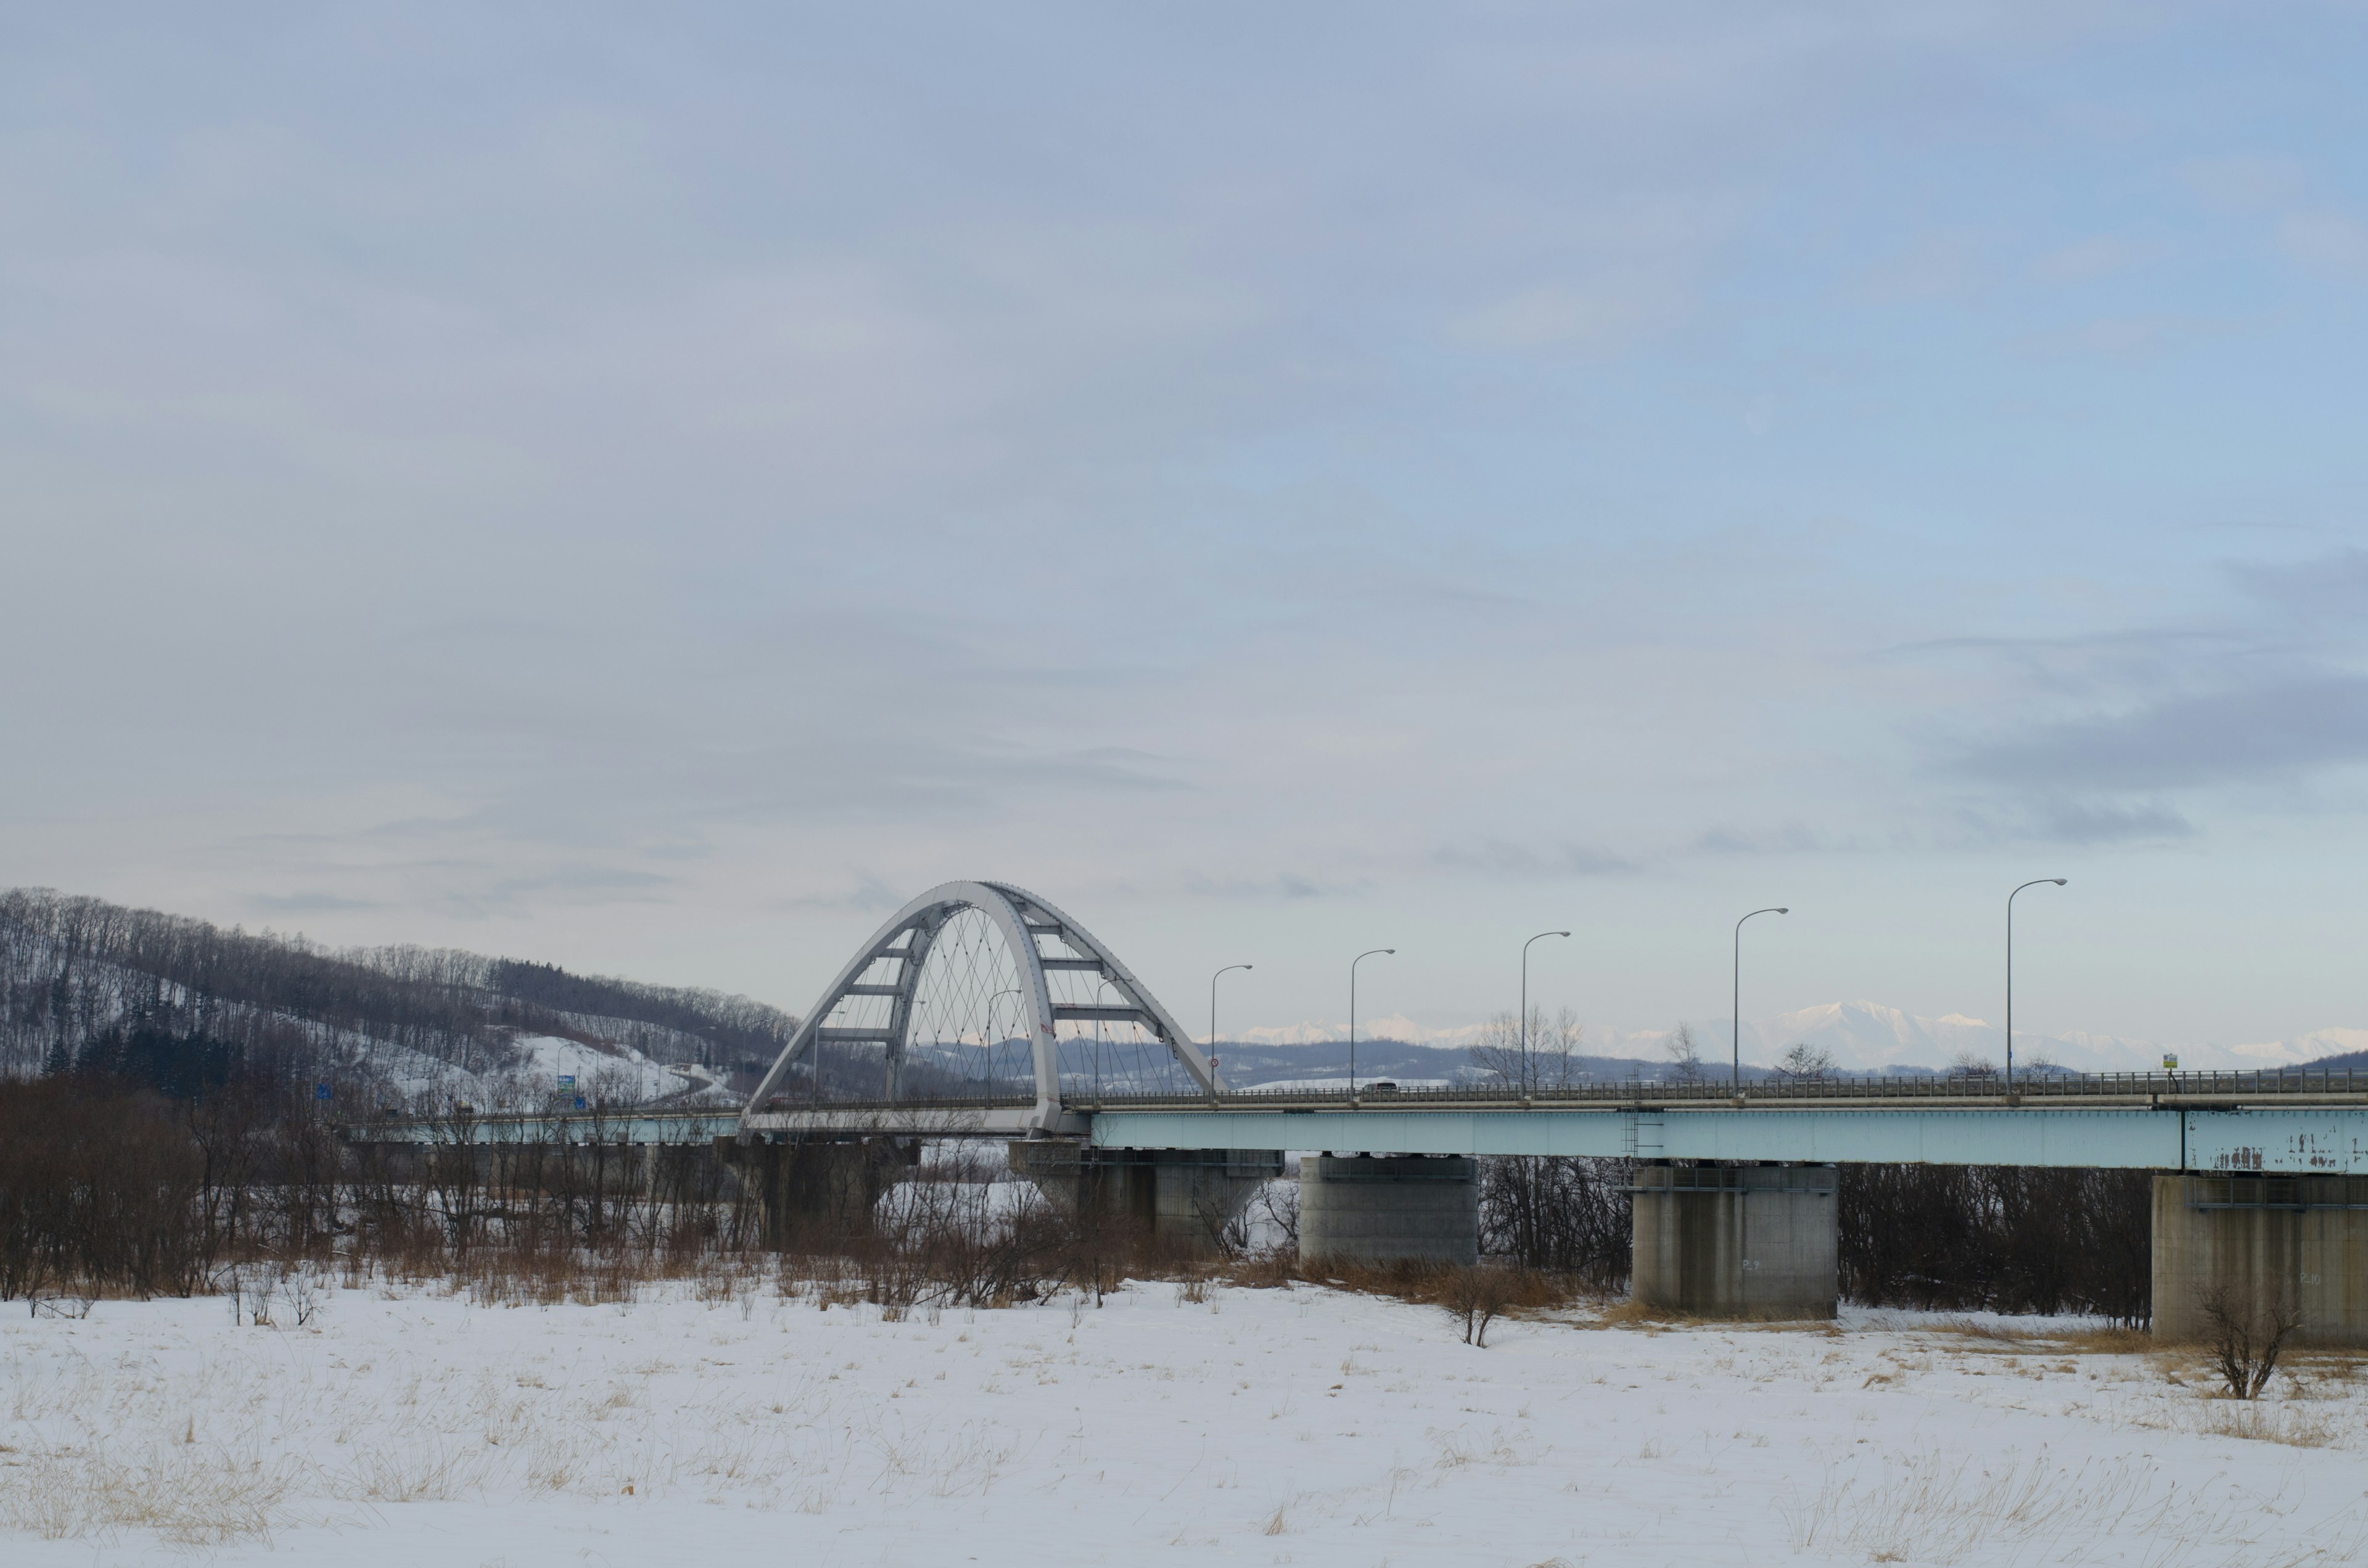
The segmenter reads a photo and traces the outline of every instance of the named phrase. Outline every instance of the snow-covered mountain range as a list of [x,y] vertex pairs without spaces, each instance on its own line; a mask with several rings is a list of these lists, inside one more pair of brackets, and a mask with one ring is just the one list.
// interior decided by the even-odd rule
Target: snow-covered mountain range
[[[2003,1032],[1998,1022],[1954,1014],[1928,1018],[1869,1000],[1826,1004],[1742,1023],[1741,1051],[1746,1062],[1770,1065],[1796,1042],[1825,1050],[1845,1072],[1879,1072],[1894,1066],[1943,1069],[1964,1057],[1994,1062],[2002,1054]],[[2146,1071],[2158,1068],[2166,1052],[2177,1053],[2181,1069],[2245,1069],[2302,1062],[2368,1048],[2368,1028],[2328,1027],[2289,1038],[2250,1041],[2165,1040],[2082,1033],[2049,1035],[2017,1029],[2017,1063],[2050,1062],[2077,1071]],[[1631,1030],[1589,1025],[1583,1048],[1591,1054],[1658,1060],[1674,1028]],[[1402,1017],[1360,1021],[1360,1035],[1434,1046],[1465,1045],[1482,1036],[1486,1024],[1429,1030]],[[1308,1024],[1243,1031],[1245,1040],[1265,1044],[1305,1043],[1341,1038],[1345,1031],[1330,1025]],[[1685,1019],[1703,1057],[1724,1056],[1731,1035],[1727,1018]]]

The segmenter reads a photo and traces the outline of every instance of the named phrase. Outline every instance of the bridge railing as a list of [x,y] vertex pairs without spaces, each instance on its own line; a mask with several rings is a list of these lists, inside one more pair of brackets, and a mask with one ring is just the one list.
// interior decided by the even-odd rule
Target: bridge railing
[[[1640,1079],[1602,1080],[1548,1087],[1497,1082],[1445,1086],[1360,1085],[1352,1097],[1358,1108],[1486,1107],[1604,1104],[1759,1101],[1987,1099],[2004,1103],[2108,1097],[2121,1099],[2241,1097],[2317,1094],[2347,1096],[2368,1093],[2368,1071],[2289,1069],[2281,1070],[2019,1075],[2010,1085],[1998,1074],[1858,1076],[1784,1076],[1745,1081],[1739,1088],[1727,1081],[1707,1078],[1693,1082]],[[1252,1110],[1291,1104],[1350,1104],[1352,1096],[1345,1083],[1339,1086],[1227,1090],[1215,1100],[1224,1108]],[[1208,1106],[1210,1098],[1165,1093],[1107,1092],[1093,1096],[1065,1095],[1064,1103],[1076,1109]]]

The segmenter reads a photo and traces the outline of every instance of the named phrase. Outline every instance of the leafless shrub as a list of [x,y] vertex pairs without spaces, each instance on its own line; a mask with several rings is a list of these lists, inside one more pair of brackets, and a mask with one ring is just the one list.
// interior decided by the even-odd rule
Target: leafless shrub
[[288,1271],[282,1279],[280,1289],[297,1327],[309,1326],[326,1296],[325,1282],[310,1267],[299,1267]]
[[2197,1301],[2207,1325],[2208,1344],[2214,1368],[2231,1397],[2240,1400],[2256,1400],[2277,1369],[2281,1352],[2303,1321],[2298,1308],[2288,1295],[2265,1303],[2222,1282],[2198,1289]]
[[1490,1266],[1455,1267],[1441,1278],[1440,1305],[1461,1324],[1464,1343],[1485,1349],[1487,1330],[1513,1301],[1516,1283],[1509,1271]]

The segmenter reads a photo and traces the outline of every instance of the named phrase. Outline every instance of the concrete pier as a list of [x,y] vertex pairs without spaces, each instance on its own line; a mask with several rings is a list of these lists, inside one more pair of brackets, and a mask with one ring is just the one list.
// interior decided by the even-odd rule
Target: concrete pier
[[1471,1265],[1478,1255],[1477,1161],[1465,1156],[1348,1156],[1328,1154],[1303,1156],[1300,1167],[1299,1249],[1304,1259],[1338,1258],[1368,1263],[1414,1259]]
[[1037,1140],[1008,1144],[1010,1169],[1030,1178],[1051,1200],[1072,1211],[1094,1214],[1133,1225],[1153,1244],[1204,1256],[1225,1250],[1227,1229],[1239,1220],[1258,1188],[1282,1174],[1283,1157],[1280,1151],[1170,1149],[1101,1149],[1064,1141]]
[[2318,1345],[2368,1346],[2368,1177],[2336,1176],[2285,1176],[2160,1175],[2153,1181],[2153,1332],[2163,1340],[2199,1340],[2213,1335],[2207,1301],[2217,1290],[2226,1309],[2259,1321],[2283,1305],[2299,1313],[2296,1340]]
[[1662,1163],[1636,1166],[1634,1198],[1634,1299],[1650,1307],[1707,1318],[1774,1320],[1830,1319],[1836,1315],[1838,1296],[1837,1171],[1827,1165],[1724,1165]]

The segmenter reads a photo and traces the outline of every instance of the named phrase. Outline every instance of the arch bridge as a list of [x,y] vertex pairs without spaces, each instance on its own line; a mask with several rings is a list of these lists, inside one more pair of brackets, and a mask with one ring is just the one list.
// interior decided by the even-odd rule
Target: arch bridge
[[862,1135],[1076,1141],[1106,1150],[1383,1149],[1409,1155],[1613,1156],[1645,1160],[1963,1164],[2306,1176],[2368,1176],[2368,1073],[2312,1071],[2076,1075],[2003,1084],[1961,1078],[1860,1078],[1748,1084],[1630,1082],[1531,1090],[1488,1083],[1449,1089],[1227,1090],[1212,1061],[1130,968],[1076,918],[1040,895],[1008,882],[957,880],[920,893],[881,925],[835,974],[742,1108],[427,1118],[373,1123],[349,1136],[432,1142],[557,1141],[670,1143]]
[[840,1099],[830,1085],[830,1052],[837,1048],[841,1088],[876,1074],[879,1105],[891,1108],[975,1101],[981,1110],[1008,1109],[1011,1099],[1027,1096],[1027,1115],[989,1117],[996,1133],[1043,1134],[1083,1131],[1079,1118],[1064,1110],[1064,1091],[1099,1097],[1105,1090],[1214,1099],[1223,1089],[1214,1064],[1136,976],[1083,925],[1040,895],[1003,881],[962,881],[943,883],[914,898],[881,926],[836,974],[747,1100],[737,1123],[742,1135],[785,1128],[811,1118],[797,1108],[800,1067],[809,1103]]
[[1472,1260],[1478,1251],[1477,1155],[1613,1157],[1631,1174],[1637,1297],[1703,1316],[1831,1316],[1837,1301],[1838,1165],[1930,1164],[2151,1171],[2156,1323],[2174,1334],[2197,1333],[2206,1293],[2234,1291],[2265,1310],[2303,1311],[2312,1338],[2368,1345],[2368,1074],[2332,1072],[2092,1075],[2023,1081],[1876,1078],[1730,1085],[1630,1082],[1531,1091],[1503,1084],[1401,1092],[1382,1085],[1289,1092],[1227,1091],[1212,1060],[1107,945],[1044,898],[1007,882],[950,881],[898,909],[840,968],[741,1108],[448,1115],[355,1125],[349,1141],[402,1144],[711,1144],[777,1221],[834,1192],[870,1193],[874,1153],[936,1138],[1010,1138],[1012,1165],[1070,1204],[1123,1208],[1189,1240],[1215,1228],[1299,1151],[1300,1249],[1316,1256]]

